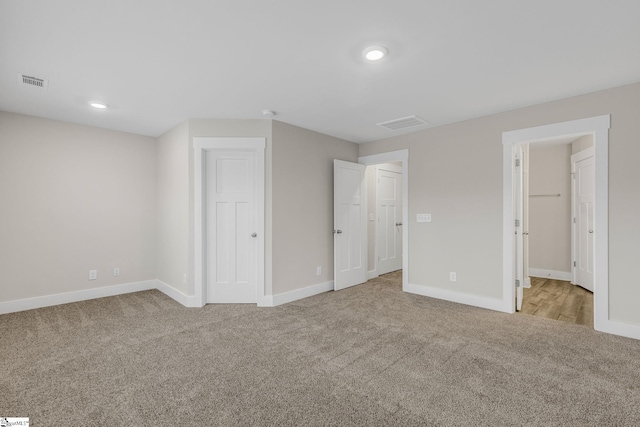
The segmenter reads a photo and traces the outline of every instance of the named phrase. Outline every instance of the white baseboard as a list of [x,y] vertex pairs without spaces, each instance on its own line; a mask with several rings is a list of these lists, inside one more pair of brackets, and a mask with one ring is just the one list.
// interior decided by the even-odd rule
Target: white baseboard
[[157,288],[157,280],[148,280],[139,282],[95,288],[51,295],[37,297],[10,301],[0,302],[0,314],[4,314],[39,308],[94,299],[141,291],[149,290]]
[[179,303],[186,307],[201,307],[202,305],[198,304],[195,296],[188,295],[159,280],[156,280],[156,289],[173,299]]
[[482,297],[476,295],[454,291],[422,285],[413,284],[409,283],[402,289],[406,292],[420,295],[449,301],[468,305],[508,313],[512,313],[509,304],[502,299],[497,299]]
[[273,295],[273,306],[276,306],[291,302],[312,296],[322,293],[330,291],[334,289],[334,282],[330,281],[287,292],[282,293]]
[[258,297],[257,306],[260,307],[272,307],[274,306],[273,297],[272,295],[266,295],[264,296],[260,296]]
[[367,272],[367,280],[373,279],[374,278],[379,277],[377,270],[371,270]]
[[640,340],[640,325],[631,324],[623,322],[612,320],[607,320],[603,321],[596,321],[594,329],[598,330],[598,331],[612,334],[635,339]]
[[572,272],[561,271],[549,270],[543,269],[529,268],[529,276],[543,278],[548,278],[556,280],[569,281],[573,281],[573,276]]
[[[5,314],[39,308],[99,298],[119,295],[134,292],[156,289],[186,307],[200,307],[195,296],[188,295],[159,280],[150,280],[139,282],[109,286],[65,293],[44,296],[18,300],[0,302],[0,314]],[[272,307],[333,290],[333,281],[331,281],[275,295],[268,295],[260,298],[257,305],[261,307]]]

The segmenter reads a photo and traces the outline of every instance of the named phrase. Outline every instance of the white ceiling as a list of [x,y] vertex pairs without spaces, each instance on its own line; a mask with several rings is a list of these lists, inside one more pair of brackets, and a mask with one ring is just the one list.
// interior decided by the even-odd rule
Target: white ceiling
[[[376,123],[413,115],[421,116],[435,126],[640,81],[640,0],[605,0],[327,0],[319,1],[289,0],[1,0],[0,5],[0,110],[15,112],[153,136],[158,136],[187,118],[262,118],[262,109],[275,110],[278,120],[356,142],[370,141],[400,134],[380,127]],[[375,43],[387,47],[390,55],[379,63],[365,63],[360,54],[364,48]],[[47,92],[17,85],[17,72],[50,80]],[[94,111],[86,103],[99,98],[113,106],[109,111]]]

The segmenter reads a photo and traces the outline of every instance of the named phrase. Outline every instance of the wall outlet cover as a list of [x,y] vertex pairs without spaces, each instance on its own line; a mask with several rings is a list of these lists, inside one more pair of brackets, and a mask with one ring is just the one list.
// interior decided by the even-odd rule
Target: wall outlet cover
[[416,214],[416,221],[420,223],[421,222],[431,222],[431,214],[429,213],[418,213],[420,214]]

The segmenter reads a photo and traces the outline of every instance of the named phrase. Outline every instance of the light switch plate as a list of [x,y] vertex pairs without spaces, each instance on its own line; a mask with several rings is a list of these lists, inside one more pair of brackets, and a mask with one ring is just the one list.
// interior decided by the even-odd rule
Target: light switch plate
[[419,222],[431,222],[431,214],[429,213],[418,213],[420,214],[416,214],[416,221]]
[[369,217],[369,221],[375,221],[375,215],[374,213],[370,213]]

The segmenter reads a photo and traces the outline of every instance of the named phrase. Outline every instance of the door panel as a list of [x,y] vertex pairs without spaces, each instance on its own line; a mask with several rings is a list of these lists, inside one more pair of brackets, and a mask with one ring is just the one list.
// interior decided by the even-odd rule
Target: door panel
[[334,160],[334,289],[337,290],[365,282],[366,276],[366,202],[364,195],[364,178],[365,166],[356,163]]
[[593,292],[594,242],[594,207],[595,167],[593,155],[574,163],[576,216],[575,221],[576,240],[575,249],[576,272],[575,279],[576,283],[584,288]]
[[376,248],[378,253],[377,274],[383,274],[403,268],[402,267],[402,174],[378,168],[376,172],[377,186],[376,192],[378,217],[376,227]]
[[218,303],[257,303],[257,244],[252,235],[256,227],[255,153],[251,151],[208,151],[206,155],[207,233],[207,302]]

